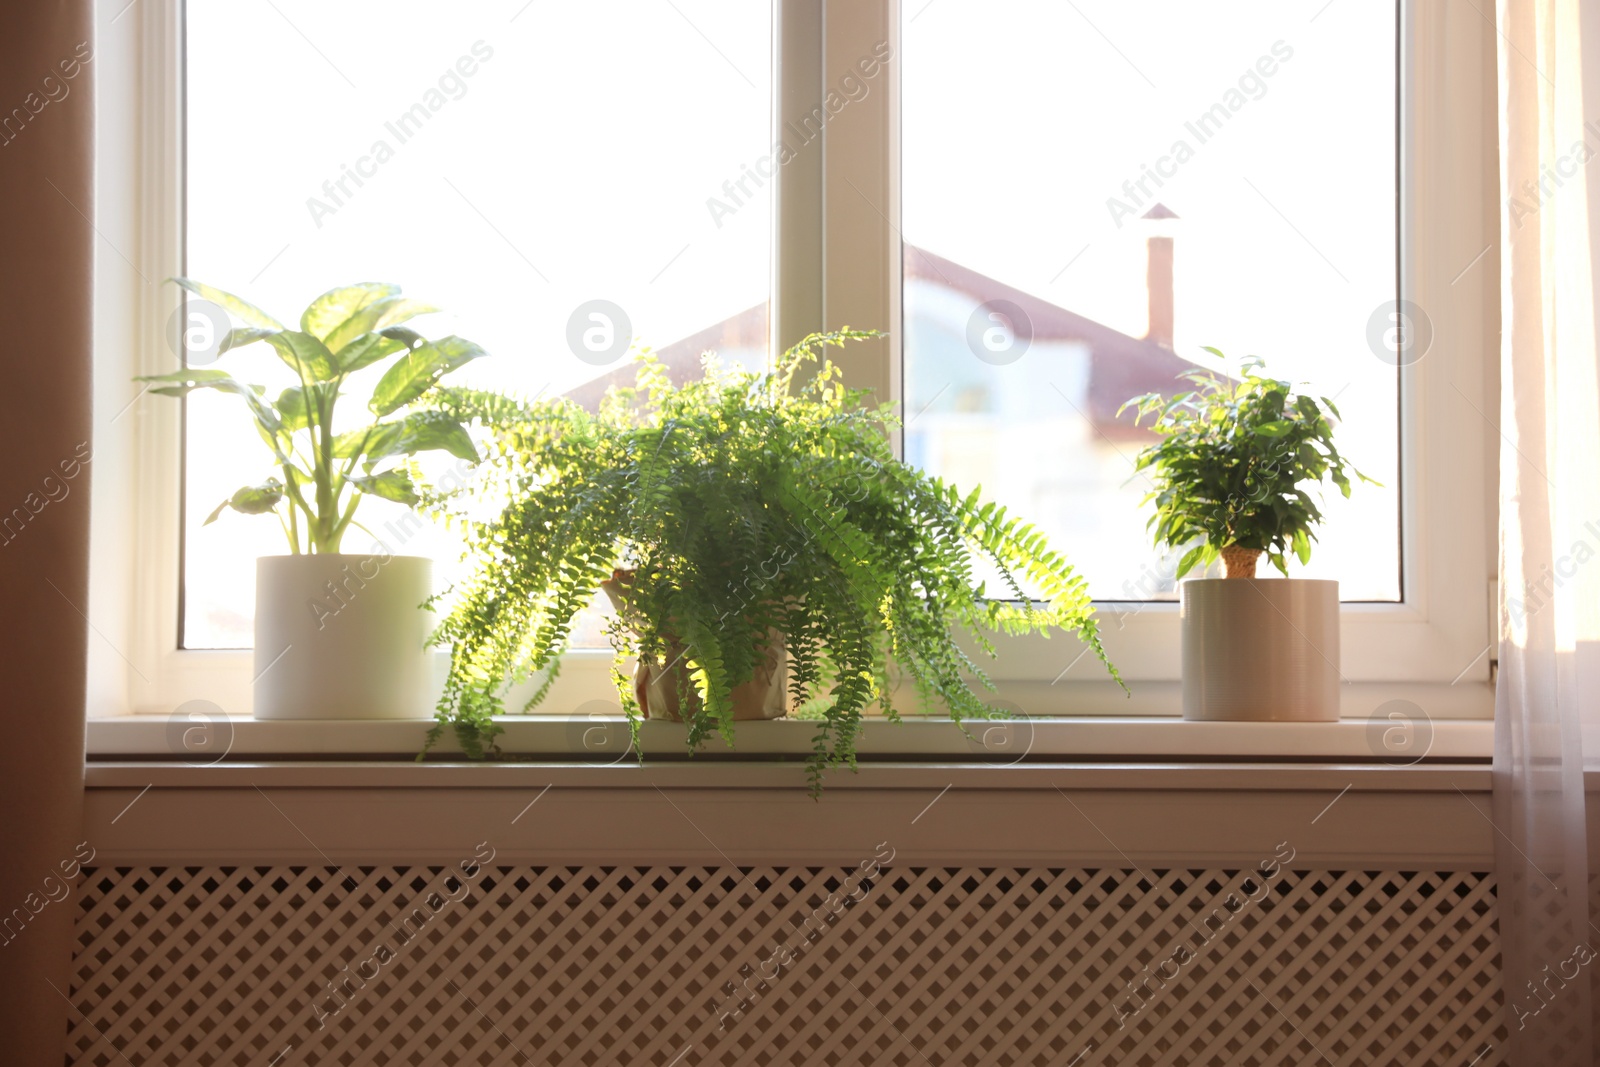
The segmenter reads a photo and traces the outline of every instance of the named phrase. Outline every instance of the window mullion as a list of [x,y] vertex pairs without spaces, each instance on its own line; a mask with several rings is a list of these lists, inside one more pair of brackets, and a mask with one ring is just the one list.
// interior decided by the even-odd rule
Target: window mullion
[[813,330],[849,327],[884,331],[885,339],[833,353],[851,387],[869,390],[879,399],[900,399],[901,238],[899,233],[898,0],[774,0],[774,155],[780,162],[775,179],[772,350],[782,351]]

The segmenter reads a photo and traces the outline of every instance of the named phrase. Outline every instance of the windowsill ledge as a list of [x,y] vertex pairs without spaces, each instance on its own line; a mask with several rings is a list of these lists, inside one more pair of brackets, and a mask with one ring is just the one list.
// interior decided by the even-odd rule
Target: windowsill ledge
[[[1212,762],[1223,760],[1394,765],[1419,761],[1482,762],[1492,757],[1493,723],[1485,720],[1444,719],[1397,725],[1384,720],[1347,719],[1334,723],[1188,722],[1174,716],[1048,718],[968,723],[970,737],[949,721],[870,722],[861,734],[857,750],[864,761],[907,760],[1003,765],[1026,762],[1189,761]],[[410,759],[422,750],[432,720],[261,721],[238,715],[205,726],[169,716],[141,714],[88,720],[87,750],[90,760],[149,760],[195,764],[269,757],[280,760]],[[555,715],[503,716],[500,747],[509,757],[590,765],[629,762],[626,725],[621,720]],[[809,721],[738,722],[736,751],[713,739],[696,758],[716,760],[806,756],[817,724]],[[650,760],[676,761],[685,757],[682,725],[649,721],[642,726],[642,746]],[[459,749],[447,736],[430,759],[449,760]]]
[[1291,841],[1302,866],[1331,869],[1486,870],[1492,865],[1494,837],[1487,815],[1493,773],[1485,762],[1444,761],[1390,767],[1375,762],[1236,760],[1034,760],[1007,767],[937,759],[863,761],[858,771],[829,772],[819,803],[807,796],[805,769],[797,760],[620,761],[609,765],[532,760],[489,764],[262,759],[194,766],[168,761],[98,761],[87,766],[85,825],[107,865],[450,864],[486,838],[507,862],[549,865],[851,865],[876,842],[891,841],[906,865],[1251,867],[1278,842]]

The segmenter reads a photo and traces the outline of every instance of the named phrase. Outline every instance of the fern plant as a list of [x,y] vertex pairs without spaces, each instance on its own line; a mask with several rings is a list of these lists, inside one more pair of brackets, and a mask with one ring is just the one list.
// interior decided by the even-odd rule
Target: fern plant
[[[1114,677],[1098,636],[1086,584],[1033,526],[894,459],[888,434],[895,421],[888,406],[868,407],[866,393],[845,388],[824,349],[874,335],[844,330],[807,337],[765,374],[723,367],[707,356],[704,378],[677,387],[648,352],[639,358],[637,387],[611,390],[593,414],[564,399],[527,403],[464,389],[439,390],[441,409],[492,429],[487,489],[500,494],[491,515],[473,514],[483,501],[441,501],[438,508],[464,530],[475,572],[434,637],[451,648],[451,666],[429,747],[450,728],[470,756],[498,755],[496,715],[509,683],[544,675],[524,710],[542,700],[560,665],[574,616],[620,567],[627,572],[626,612],[609,627],[616,656],[661,665],[676,646],[685,662],[689,750],[716,734],[732,743],[731,691],[752,678],[771,634],[784,636],[791,706],[822,705],[809,768],[814,793],[827,767],[853,764],[863,717],[874,705],[898,721],[897,686],[907,679],[924,711],[937,701],[956,719],[993,716],[968,683],[993,686],[952,636],[963,629],[991,656],[989,634],[1070,631],[1091,647]],[[1009,599],[988,599],[972,568],[978,555],[998,565]],[[620,671],[613,671],[638,752],[639,706]]]
[[[1135,471],[1147,472],[1155,487],[1144,499],[1157,505],[1149,523],[1157,544],[1175,548],[1191,545],[1178,563],[1176,578],[1223,559],[1226,578],[1253,578],[1262,553],[1281,573],[1288,574],[1287,554],[1292,551],[1302,564],[1308,562],[1322,511],[1304,486],[1318,487],[1329,480],[1348,498],[1352,477],[1377,485],[1349,464],[1334,444],[1333,433],[1340,414],[1331,399],[1295,393],[1291,383],[1260,374],[1265,361],[1251,356],[1243,362],[1239,381],[1200,368],[1181,375],[1194,388],[1172,397],[1155,392],[1131,399],[1123,407],[1136,409],[1136,423],[1149,416],[1152,430],[1162,438],[1138,455]],[[1221,360],[1227,358],[1217,348],[1204,349]]]

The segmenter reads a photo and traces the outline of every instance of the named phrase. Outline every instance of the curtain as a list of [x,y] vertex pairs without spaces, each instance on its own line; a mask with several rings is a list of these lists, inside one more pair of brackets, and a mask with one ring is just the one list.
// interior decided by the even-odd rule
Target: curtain
[[1584,772],[1600,768],[1600,561],[1600,388],[1597,384],[1595,262],[1600,204],[1600,93],[1600,5],[1578,0],[1500,0],[1498,7],[1502,246],[1500,665],[1497,693],[1493,815],[1509,1064],[1589,1067],[1597,1062],[1595,1010],[1600,1007],[1600,930],[1590,882],[1590,814],[1586,810]]
[[74,895],[68,872],[76,873],[75,847],[81,841],[88,548],[88,450],[92,448],[90,378],[93,256],[92,159],[92,9],[87,0],[39,0],[7,5],[0,35],[0,342],[4,384],[0,388],[0,667],[0,1061],[18,1067],[60,1067],[64,1052]]

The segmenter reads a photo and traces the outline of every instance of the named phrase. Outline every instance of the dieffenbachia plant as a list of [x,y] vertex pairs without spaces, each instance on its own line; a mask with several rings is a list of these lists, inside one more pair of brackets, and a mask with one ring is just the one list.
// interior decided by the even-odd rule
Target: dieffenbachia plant
[[[1136,422],[1153,415],[1150,428],[1162,438],[1139,454],[1135,469],[1146,474],[1155,488],[1144,499],[1157,505],[1149,523],[1157,544],[1175,548],[1189,546],[1176,568],[1177,577],[1222,558],[1228,578],[1253,577],[1261,554],[1287,576],[1287,553],[1292,550],[1302,564],[1308,562],[1321,511],[1307,489],[1331,481],[1348,498],[1352,477],[1377,485],[1349,464],[1333,443],[1334,428],[1340,416],[1332,400],[1295,393],[1290,382],[1258,374],[1265,362],[1252,356],[1244,361],[1238,381],[1201,368],[1181,374],[1194,388],[1173,397],[1154,392],[1129,400],[1123,407],[1137,410]],[[1225,359],[1221,351],[1207,347],[1206,352]]]
[[[367,283],[333,289],[314,300],[301,315],[298,329],[290,328],[240,297],[182,277],[175,282],[244,324],[231,329],[220,346],[221,354],[258,342],[268,343],[299,380],[272,399],[263,386],[241,382],[226,370],[206,365],[139,379],[157,384],[150,392],[181,397],[199,388],[239,395],[282,475],[240,488],[209,514],[207,525],[228,509],[245,514],[277,514],[293,553],[337,553],[362,497],[369,495],[413,506],[420,499],[405,458],[426,450],[441,450],[469,462],[480,458],[470,436],[457,418],[422,401],[445,375],[486,353],[477,345],[454,335],[431,341],[401,323],[437,308],[402,296],[398,285]],[[335,432],[335,408],[349,376],[391,360],[373,387],[368,407],[374,420],[368,425]]]

